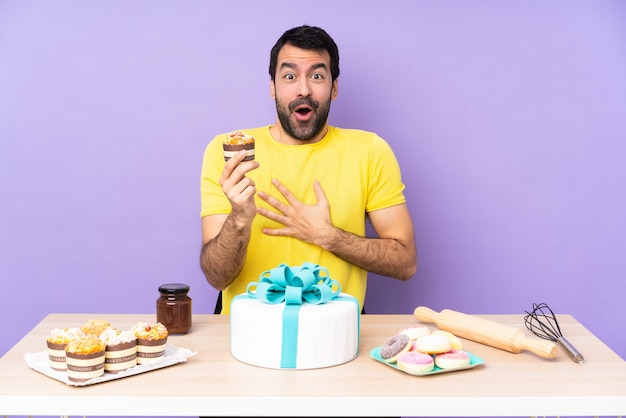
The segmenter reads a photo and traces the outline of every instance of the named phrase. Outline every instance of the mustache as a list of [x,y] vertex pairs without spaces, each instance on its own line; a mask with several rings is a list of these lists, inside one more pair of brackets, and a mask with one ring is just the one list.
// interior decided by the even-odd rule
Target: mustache
[[296,99],[290,103],[289,104],[288,109],[292,112],[299,107],[303,105],[305,105],[315,110],[319,107],[319,102],[314,99],[310,97],[303,97]]

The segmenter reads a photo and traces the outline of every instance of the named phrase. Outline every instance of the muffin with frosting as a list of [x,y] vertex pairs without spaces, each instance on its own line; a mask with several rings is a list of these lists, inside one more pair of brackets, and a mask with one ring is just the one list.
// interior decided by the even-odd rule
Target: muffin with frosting
[[100,338],[88,335],[69,341],[65,348],[67,371],[67,376],[70,381],[79,382],[84,382],[103,375],[104,371],[105,355],[106,345]]
[[160,361],[164,355],[165,348],[169,333],[166,327],[159,322],[154,323],[142,322],[138,322],[133,326],[132,330],[137,339],[137,364],[143,364],[152,363]]
[[99,337],[101,333],[107,329],[111,328],[111,324],[107,320],[101,319],[89,319],[81,328],[84,334],[92,336]]
[[255,160],[255,138],[247,133],[240,131],[234,131],[229,133],[228,133],[223,142],[224,158],[226,162],[241,150],[246,150],[246,156],[243,161]]
[[106,344],[104,370],[108,373],[118,373],[134,366],[137,364],[137,338],[132,330],[127,330],[123,331],[112,328],[108,328],[100,334],[100,339]]
[[50,360],[50,366],[53,370],[62,371],[66,371],[66,359],[65,348],[69,341],[79,338],[84,335],[80,328],[76,327],[70,328],[55,328],[49,331],[46,342],[47,343],[49,362]]

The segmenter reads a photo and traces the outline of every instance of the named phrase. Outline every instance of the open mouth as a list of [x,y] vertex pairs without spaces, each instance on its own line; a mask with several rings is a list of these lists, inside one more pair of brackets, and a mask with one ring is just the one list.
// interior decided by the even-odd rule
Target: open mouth
[[306,106],[301,106],[294,110],[299,119],[307,119],[309,116],[313,111],[310,107]]
[[295,111],[301,115],[305,115],[311,112],[312,110],[309,108],[300,108]]
[[302,121],[306,121],[310,120],[313,116],[315,110],[319,105],[319,103],[310,97],[300,97],[293,101],[289,105],[289,110],[293,113],[297,120]]

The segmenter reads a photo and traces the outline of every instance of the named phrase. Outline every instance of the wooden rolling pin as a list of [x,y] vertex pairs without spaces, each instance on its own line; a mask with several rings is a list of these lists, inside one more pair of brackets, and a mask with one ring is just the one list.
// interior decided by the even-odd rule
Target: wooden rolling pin
[[439,329],[447,331],[457,336],[513,353],[519,353],[523,350],[528,350],[544,358],[553,358],[558,350],[556,344],[551,341],[528,337],[519,329],[492,321],[451,310],[445,309],[438,313],[427,307],[421,306],[414,309],[414,315],[419,321],[436,323]]

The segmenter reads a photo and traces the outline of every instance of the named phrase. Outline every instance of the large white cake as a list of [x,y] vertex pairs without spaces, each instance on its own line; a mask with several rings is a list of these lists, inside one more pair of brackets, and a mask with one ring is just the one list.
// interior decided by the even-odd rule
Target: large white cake
[[351,361],[358,355],[359,343],[360,309],[357,299],[343,293],[324,304],[311,304],[304,302],[300,305],[272,304],[264,303],[245,294],[239,295],[234,298],[231,305],[230,321],[231,337],[230,343],[232,356],[239,361],[261,367],[281,369],[310,369],[334,366]]

